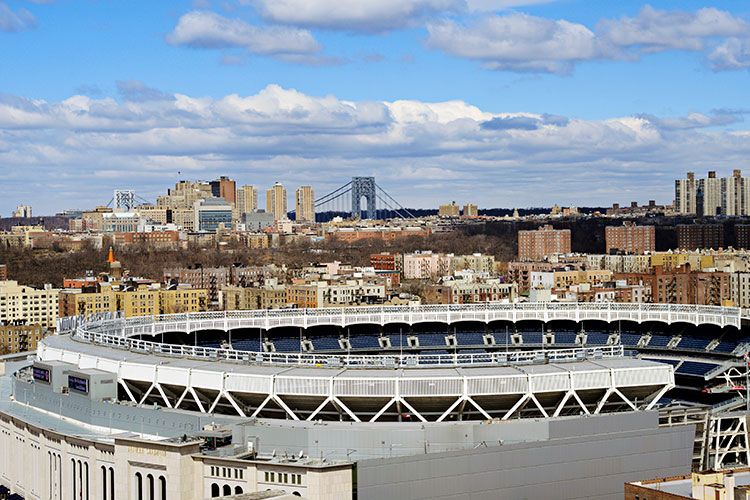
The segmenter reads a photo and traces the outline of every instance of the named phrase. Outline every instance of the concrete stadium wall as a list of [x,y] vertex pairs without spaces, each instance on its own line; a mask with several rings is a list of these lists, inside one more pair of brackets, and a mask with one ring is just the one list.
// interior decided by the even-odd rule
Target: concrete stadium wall
[[549,422],[550,441],[482,447],[476,449],[405,457],[364,460],[357,463],[358,500],[373,500],[386,498],[455,500],[536,499],[622,499],[625,482],[653,477],[686,474],[690,472],[694,433],[694,426],[657,428],[654,413],[630,414],[630,422],[624,421],[622,414]]

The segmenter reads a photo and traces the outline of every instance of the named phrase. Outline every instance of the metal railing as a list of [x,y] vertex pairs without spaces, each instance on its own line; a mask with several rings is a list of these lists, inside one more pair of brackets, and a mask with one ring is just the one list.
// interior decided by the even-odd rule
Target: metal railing
[[567,320],[638,321],[686,322],[696,324],[710,323],[719,325],[740,327],[742,318],[750,310],[731,307],[663,304],[579,303],[519,303],[515,304],[484,303],[480,304],[401,306],[375,306],[339,308],[260,310],[206,312],[127,318],[84,320],[67,323],[73,325],[68,331],[77,330],[116,332],[124,336],[155,334],[168,331],[192,331],[206,329],[260,328],[265,329],[287,326],[304,328],[319,325],[334,325],[403,323],[476,321],[485,322],[500,320],[518,321],[523,320]]
[[589,358],[620,357],[624,355],[624,349],[622,345],[527,351],[512,350],[486,353],[422,354],[396,354],[366,355],[297,353],[257,352],[197,346],[168,344],[97,332],[91,332],[81,327],[73,334],[76,340],[148,354],[193,358],[218,361],[231,361],[258,364],[332,367],[393,367],[391,368],[479,365],[504,365],[578,361]]

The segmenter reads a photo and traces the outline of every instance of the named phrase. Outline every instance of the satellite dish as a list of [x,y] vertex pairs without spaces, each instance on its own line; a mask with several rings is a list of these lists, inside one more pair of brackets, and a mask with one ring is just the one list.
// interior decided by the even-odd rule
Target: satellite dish
[[272,453],[272,457],[276,457],[276,449],[273,449]]
[[299,454],[298,455],[298,459],[300,459],[301,460],[304,456],[304,450],[300,450]]

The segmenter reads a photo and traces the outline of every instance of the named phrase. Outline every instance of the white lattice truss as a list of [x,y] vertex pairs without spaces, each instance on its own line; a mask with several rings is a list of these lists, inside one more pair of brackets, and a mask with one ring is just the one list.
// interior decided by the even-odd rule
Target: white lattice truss
[[747,413],[734,413],[732,414],[722,414],[718,416],[713,416],[710,421],[709,440],[709,461],[713,466],[714,470],[718,470],[750,465],[750,450],[748,436]]
[[179,358],[168,360],[161,356],[125,351],[102,345],[84,344],[64,335],[47,339],[39,346],[38,355],[42,361],[61,361],[73,364],[82,369],[96,369],[115,374],[127,398],[135,404],[157,404],[169,408],[196,410],[202,413],[232,413],[248,417],[255,416],[303,420],[332,419],[358,422],[403,419],[439,422],[449,420],[540,417],[649,409],[674,385],[673,369],[669,365],[613,356],[596,359],[544,364],[456,366],[452,368],[360,369],[243,364],[221,360],[210,363]]

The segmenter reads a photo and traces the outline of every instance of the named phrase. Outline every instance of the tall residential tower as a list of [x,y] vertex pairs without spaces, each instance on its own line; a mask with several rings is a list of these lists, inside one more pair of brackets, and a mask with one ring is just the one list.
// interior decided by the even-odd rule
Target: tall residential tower
[[287,219],[287,194],[286,190],[281,183],[277,182],[271,188],[266,191],[266,212],[273,214],[275,220]]
[[314,191],[311,186],[301,186],[296,191],[296,208],[295,217],[297,221],[315,222],[315,208]]

